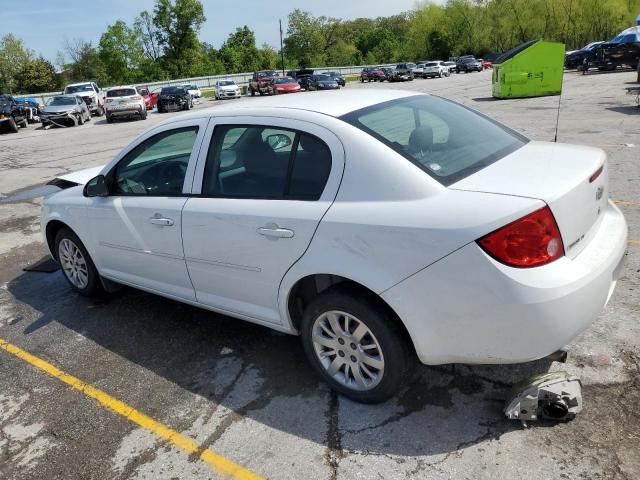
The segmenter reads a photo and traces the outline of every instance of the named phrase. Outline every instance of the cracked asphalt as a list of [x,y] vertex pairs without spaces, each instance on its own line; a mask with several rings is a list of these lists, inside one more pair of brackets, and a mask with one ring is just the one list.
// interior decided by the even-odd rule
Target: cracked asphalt
[[[0,350],[0,479],[212,479],[220,477],[198,455],[208,448],[267,479],[479,479],[518,478],[571,479],[640,479],[640,421],[636,412],[640,399],[640,242],[629,243],[624,270],[611,301],[592,327],[568,346],[569,362],[560,364],[544,360],[516,366],[481,366],[449,365],[419,368],[409,386],[390,402],[374,406],[357,404],[333,393],[310,371],[297,338],[128,288],[98,303],[71,293],[60,272],[44,273],[22,271],[46,255],[39,230],[40,187],[57,174],[105,163],[139,132],[166,117],[153,112],[147,120],[111,124],[96,118],[82,127],[42,131],[33,125],[17,134],[0,135],[0,337],[146,414],[198,443],[199,451],[188,454],[7,352]],[[558,103],[561,99],[558,141],[599,146],[607,151],[611,167],[611,194],[627,217],[630,240],[640,240],[640,112],[623,90],[636,78],[633,72],[588,75],[566,74],[564,96],[499,102],[491,99],[490,72],[391,85],[434,93],[468,104],[537,140],[553,140]],[[531,374],[563,369],[582,378],[585,409],[570,423],[541,423],[525,429],[503,417],[502,408],[511,386]],[[388,88],[387,84],[349,84],[347,88]],[[218,102],[204,101],[195,108],[215,106]]]

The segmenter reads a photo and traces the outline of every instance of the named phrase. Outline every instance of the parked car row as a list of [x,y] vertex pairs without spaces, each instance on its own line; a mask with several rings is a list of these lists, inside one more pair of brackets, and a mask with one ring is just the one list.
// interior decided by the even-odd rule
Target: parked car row
[[490,61],[478,60],[471,56],[464,56],[455,58],[455,61],[440,61],[442,60],[419,61],[416,63],[400,63],[392,67],[367,67],[362,69],[360,76],[360,82],[382,82],[411,81],[417,78],[437,78],[449,77],[453,72],[460,73],[467,73],[475,71],[482,71],[486,68],[492,68],[492,64]]

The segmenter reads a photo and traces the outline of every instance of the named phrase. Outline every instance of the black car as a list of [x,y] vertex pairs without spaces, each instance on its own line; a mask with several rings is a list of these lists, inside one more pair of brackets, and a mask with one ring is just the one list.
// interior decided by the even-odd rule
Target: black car
[[9,132],[18,133],[18,126],[22,128],[26,128],[28,124],[28,111],[24,104],[20,102],[16,102],[13,96],[8,94],[0,95],[0,130],[8,129]]
[[163,113],[171,111],[182,110],[190,110],[193,106],[193,98],[183,86],[171,86],[162,88],[158,99],[157,108],[159,113]]
[[324,72],[321,74],[326,75],[327,75],[335,79],[338,84],[343,87],[347,84],[344,78],[340,72],[330,71],[332,72]]
[[294,78],[298,82],[302,89],[308,90],[308,82],[310,77],[314,75],[314,70],[310,69],[302,69],[300,70],[295,70],[287,72],[287,76]]
[[587,45],[581,49],[567,53],[565,57],[565,69],[581,69],[585,58],[598,46],[604,42],[600,41],[598,42],[594,42]]
[[307,89],[311,91],[316,90],[330,90],[339,89],[340,86],[334,78],[328,75],[320,74],[322,75],[314,75],[309,78],[308,83],[308,87]]
[[474,72],[472,71],[482,72],[484,68],[481,62],[480,62],[472,56],[465,56],[459,58],[456,63],[456,72],[459,73],[463,72],[465,73]]
[[636,69],[640,60],[640,26],[633,27],[622,32],[615,38],[607,42],[601,43],[588,52],[583,61],[582,69],[585,74],[590,68],[597,68],[600,70],[613,70],[619,67],[630,67]]

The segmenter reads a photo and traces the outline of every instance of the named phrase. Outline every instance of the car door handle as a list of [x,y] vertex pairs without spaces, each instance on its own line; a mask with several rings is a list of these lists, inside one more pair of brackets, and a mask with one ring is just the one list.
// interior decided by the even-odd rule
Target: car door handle
[[164,226],[173,226],[175,221],[169,218],[159,217],[153,217],[149,219],[150,223],[157,225]]
[[257,229],[257,233],[258,233],[264,236],[278,238],[290,238],[294,237],[294,231],[289,229],[281,228],[276,225],[268,225]]

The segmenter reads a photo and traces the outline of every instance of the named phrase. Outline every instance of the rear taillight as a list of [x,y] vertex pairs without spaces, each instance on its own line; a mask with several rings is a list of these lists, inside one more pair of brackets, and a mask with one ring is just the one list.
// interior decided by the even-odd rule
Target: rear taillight
[[554,261],[564,255],[564,248],[561,235],[552,212],[546,205],[545,207],[507,225],[481,238],[477,242],[487,253],[500,262],[514,267],[523,268],[534,267],[544,265]]

